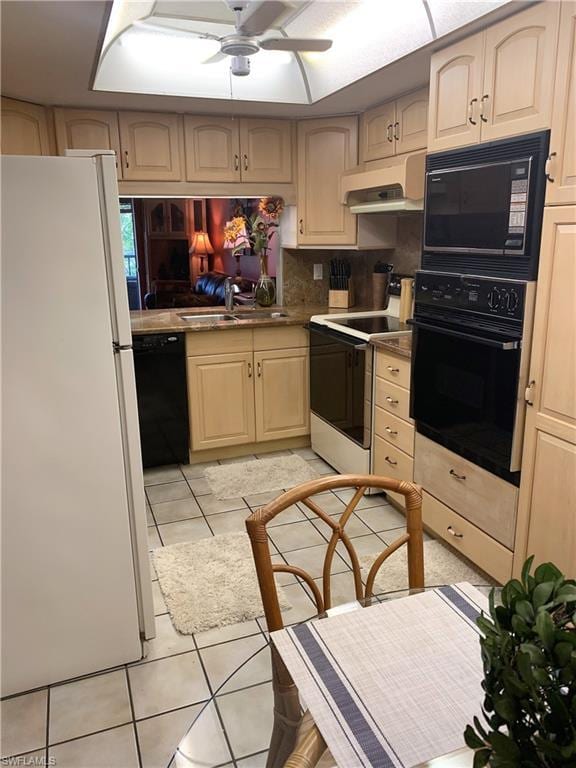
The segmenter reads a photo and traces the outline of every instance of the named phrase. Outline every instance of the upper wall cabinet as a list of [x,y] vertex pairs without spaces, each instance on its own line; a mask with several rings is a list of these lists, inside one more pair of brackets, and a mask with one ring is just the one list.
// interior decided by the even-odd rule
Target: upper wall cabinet
[[361,161],[369,161],[426,148],[427,142],[428,96],[428,88],[424,88],[393,101],[388,102],[364,113],[361,118],[360,139],[361,147],[360,151]]
[[1,153],[9,155],[51,155],[46,109],[42,106],[6,98],[1,98]]
[[432,152],[482,141],[488,141],[547,128],[551,126],[553,88],[560,3],[544,2],[511,17],[432,56],[431,67],[428,150]]
[[298,245],[355,245],[357,241],[356,218],[340,201],[340,177],[342,172],[355,166],[357,162],[357,117],[341,117],[337,118],[300,121],[298,127]]
[[561,11],[560,36],[557,57],[557,67],[554,97],[546,198],[546,204],[576,204],[576,2],[564,2]]
[[186,115],[184,121],[186,156],[186,177],[188,181],[200,181],[231,182],[240,181],[240,148],[237,121],[231,118],[221,117],[192,116]]
[[54,109],[57,152],[62,155],[69,149],[99,149],[112,150],[116,153],[118,160],[118,175],[121,179],[120,146],[120,138],[118,124],[118,113],[110,111],[93,111],[73,109]]
[[430,92],[428,127],[428,151],[433,152],[478,142],[480,138],[480,121],[478,113],[478,103],[482,86],[484,34],[479,33],[434,54],[431,59]]
[[241,118],[240,125],[241,172],[242,181],[249,182],[266,182],[289,183],[292,179],[292,125],[291,121],[268,119],[248,119]]
[[120,137],[122,148],[122,171],[124,180],[180,181],[182,177],[181,156],[181,121],[177,115],[152,113],[123,112],[119,113]]
[[292,125],[290,121],[267,119],[244,119],[236,120],[232,118],[185,116],[186,176],[188,181],[245,182],[290,182],[292,177]]

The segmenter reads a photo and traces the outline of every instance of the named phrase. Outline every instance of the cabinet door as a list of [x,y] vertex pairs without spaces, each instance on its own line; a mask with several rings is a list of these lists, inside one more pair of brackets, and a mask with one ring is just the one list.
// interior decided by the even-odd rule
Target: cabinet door
[[342,172],[355,166],[357,162],[357,117],[343,117],[327,119],[301,121],[298,126],[298,243],[304,245],[355,245],[357,225],[356,218],[340,201],[340,177]]
[[532,405],[527,408],[514,571],[518,573],[525,558],[534,551],[539,557],[552,559],[561,568],[571,566],[573,576],[575,564],[574,541],[576,521],[576,463],[575,458],[576,432],[576,206],[545,208],[530,372]]
[[428,120],[428,151],[433,152],[480,142],[480,120],[479,101],[481,96],[484,50],[484,33],[478,33],[450,47],[433,54],[431,59],[430,98]]
[[427,87],[396,100],[396,121],[395,126],[396,154],[400,154],[426,148],[427,144],[428,122],[429,91]]
[[393,155],[395,150],[394,129],[396,118],[395,102],[391,101],[366,112],[361,116],[360,133],[360,157],[363,162],[384,158]]
[[550,147],[549,181],[547,185],[546,204],[563,204],[576,203],[576,2],[563,2],[561,8],[560,35],[557,59],[557,66]]
[[46,112],[45,107],[25,102],[5,98],[1,98],[1,128],[0,137],[2,154],[11,155],[50,155],[50,150]]
[[[117,158],[120,158],[120,141],[118,123],[118,113],[109,111],[94,111],[71,109],[55,109],[55,125],[57,148],[59,154],[63,155],[67,149],[102,149],[115,151]],[[121,177],[121,163],[117,163],[119,177]]]
[[182,177],[180,153],[180,121],[177,115],[149,113],[121,113],[119,117],[123,175],[124,180],[145,180],[180,181]]
[[241,118],[240,124],[241,174],[243,181],[252,182],[290,182],[292,178],[292,122],[284,120],[264,119],[247,119]]
[[191,443],[193,451],[254,442],[255,436],[253,367],[252,352],[214,355],[187,358]]
[[184,119],[186,158],[186,177],[188,181],[199,181],[232,182],[240,180],[240,150],[238,121],[231,118],[221,117],[199,117],[187,115]]
[[552,115],[553,87],[556,62],[558,19],[560,3],[544,2],[524,12],[513,16],[487,29],[486,36],[484,82],[480,112],[482,141],[489,141],[512,135],[550,128]]
[[309,434],[309,370],[307,349],[285,349],[271,351],[257,352],[253,355],[256,369],[255,388],[256,418],[256,441],[264,441],[292,437]]

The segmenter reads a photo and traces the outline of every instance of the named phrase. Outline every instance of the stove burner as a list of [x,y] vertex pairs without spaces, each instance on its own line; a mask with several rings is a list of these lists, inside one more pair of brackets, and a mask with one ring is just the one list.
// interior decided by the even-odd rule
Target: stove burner
[[369,334],[377,334],[395,332],[405,329],[401,325],[397,317],[389,316],[370,316],[368,317],[354,317],[332,320],[335,324],[344,326],[348,328]]

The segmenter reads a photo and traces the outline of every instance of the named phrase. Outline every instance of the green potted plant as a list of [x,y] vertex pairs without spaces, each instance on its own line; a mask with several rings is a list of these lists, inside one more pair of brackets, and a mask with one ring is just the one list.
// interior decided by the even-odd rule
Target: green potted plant
[[490,594],[489,616],[483,615],[476,621],[483,635],[480,642],[484,669],[483,689],[485,694],[483,706],[485,725],[474,717],[474,725],[468,725],[464,734],[466,745],[475,750],[474,768],[489,765],[495,768],[574,768],[576,764],[576,580],[568,579],[551,563],[540,564],[530,575],[533,560],[530,556],[522,570],[521,579],[512,579],[501,590],[501,604],[496,605],[494,590]]

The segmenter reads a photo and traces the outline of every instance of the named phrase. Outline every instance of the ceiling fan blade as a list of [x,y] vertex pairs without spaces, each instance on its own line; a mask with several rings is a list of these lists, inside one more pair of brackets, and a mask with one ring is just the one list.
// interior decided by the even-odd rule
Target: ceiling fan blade
[[259,42],[259,47],[265,50],[286,51],[298,52],[299,51],[323,52],[328,50],[332,45],[332,40],[326,39],[307,39],[285,38],[269,38]]
[[241,24],[238,32],[242,35],[250,37],[255,37],[265,32],[278,19],[289,9],[289,5],[281,0],[255,0],[249,3],[242,15]]
[[132,26],[145,30],[166,32],[171,33],[175,32],[183,35],[196,37],[204,39],[212,39],[218,41],[222,38],[207,32],[196,31],[180,27],[175,23],[166,24],[150,22],[146,20],[134,22]]
[[204,61],[203,64],[214,64],[219,62],[229,57],[224,53],[219,51]]

